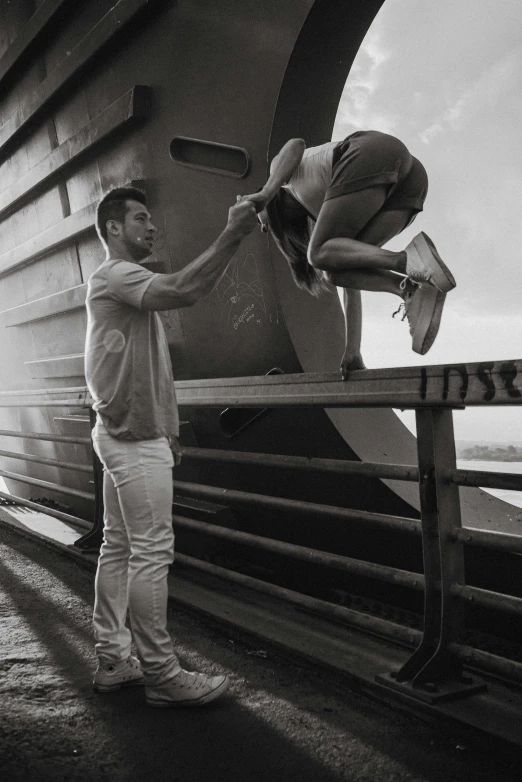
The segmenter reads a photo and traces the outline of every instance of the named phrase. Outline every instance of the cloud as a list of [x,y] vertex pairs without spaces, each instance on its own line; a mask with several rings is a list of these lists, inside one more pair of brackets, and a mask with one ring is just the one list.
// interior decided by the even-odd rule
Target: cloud
[[[518,33],[522,19],[521,0],[503,0],[495,5],[491,0],[423,0],[422,4],[407,0],[385,0],[354,63],[340,105],[333,139],[362,128],[373,128],[397,135],[427,168],[430,184],[425,210],[409,228],[388,243],[387,249],[402,250],[419,230],[427,231],[457,278],[457,288],[448,296],[438,338],[426,357],[413,353],[407,323],[391,317],[398,304],[391,294],[363,293],[363,355],[369,366],[381,367],[518,358],[522,341],[522,317],[520,308],[522,225],[519,214],[522,197],[522,146],[519,140],[522,121],[522,48]],[[509,407],[508,414],[485,435],[501,439],[500,428],[509,439],[516,411]],[[483,411],[484,427],[496,410]]]
[[333,137],[340,138],[357,129],[377,127],[384,132],[392,132],[396,126],[397,122],[395,117],[375,110],[375,105],[373,99],[384,74],[383,66],[389,60],[391,53],[382,43],[382,34],[381,25],[378,18],[364,40],[351,71],[340,101]]
[[456,100],[424,130],[419,133],[419,137],[424,144],[428,144],[438,135],[447,130],[457,131],[462,130],[465,125],[471,124],[479,113],[485,111],[494,111],[497,105],[505,99],[507,94],[511,92],[520,80],[520,75],[522,68],[522,46],[517,46],[482,72],[476,80],[464,90]]

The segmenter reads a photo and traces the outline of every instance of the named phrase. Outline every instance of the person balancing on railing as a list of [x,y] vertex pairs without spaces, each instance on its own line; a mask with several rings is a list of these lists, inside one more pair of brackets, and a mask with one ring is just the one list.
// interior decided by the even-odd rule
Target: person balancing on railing
[[422,355],[429,350],[437,334],[446,293],[455,287],[455,280],[429,238],[421,231],[401,253],[382,249],[385,243],[403,231],[423,208],[428,186],[426,170],[399,139],[376,131],[357,131],[341,142],[332,142],[306,149],[304,140],[295,138],[287,142],[272,162],[268,181],[260,191],[243,197],[255,203],[264,230],[270,229],[279,248],[287,259],[297,285],[316,295],[329,283],[343,288],[343,304],[346,328],[346,347],[340,366],[343,379],[349,371],[365,367],[360,351],[362,320],[361,290],[393,293],[403,300],[398,309],[409,322],[413,350]]
[[[98,205],[96,227],[108,255],[89,278],[86,304],[88,318],[85,357],[86,380],[98,418],[92,434],[94,448],[104,466],[104,534],[95,581],[94,630],[98,663],[92,687],[99,692],[113,691],[127,685],[144,684],[147,704],[160,707],[208,704],[227,689],[228,677],[184,671],[181,667],[167,629],[167,577],[174,551],[172,520],[172,467],[180,462],[179,425],[171,365],[166,337],[157,311],[190,306],[213,289],[243,239],[257,225],[254,205],[245,200],[230,207],[227,225],[214,244],[176,274],[156,274],[139,265],[151,255],[155,231],[143,191],[132,188],[118,188],[108,193]],[[131,640],[135,641],[139,661],[131,655]],[[128,609],[132,633],[125,626]]]

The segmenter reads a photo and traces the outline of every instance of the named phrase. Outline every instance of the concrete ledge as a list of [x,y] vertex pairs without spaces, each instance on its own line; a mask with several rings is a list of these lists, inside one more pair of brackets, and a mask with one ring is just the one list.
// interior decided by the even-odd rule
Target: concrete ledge
[[58,175],[70,170],[73,164],[77,164],[101,142],[110,138],[117,131],[136,123],[147,115],[149,88],[136,85],[93,119],[80,130],[57,147],[45,158],[9,187],[0,193],[0,219],[37,191],[50,184]]
[[11,45],[7,49],[0,59],[0,83],[18,64],[20,59],[42,34],[46,29],[50,23],[66,5],[70,3],[70,0],[45,0],[34,12]]
[[60,356],[24,362],[33,379],[63,377],[81,377],[84,381],[84,353]]
[[28,124],[33,122],[56,95],[91,62],[104,46],[123,30],[125,25],[141,11],[147,8],[152,9],[159,0],[120,0],[92,29],[59,64],[8,120],[0,127],[0,153],[12,142]]
[[87,283],[34,300],[1,312],[0,315],[6,327],[16,326],[50,317],[77,309],[82,308],[85,304],[87,289]]
[[70,215],[14,248],[6,252],[0,256],[0,276],[10,273],[46,254],[58,247],[71,241],[88,231],[94,231],[94,224],[96,209],[96,204],[93,203]]

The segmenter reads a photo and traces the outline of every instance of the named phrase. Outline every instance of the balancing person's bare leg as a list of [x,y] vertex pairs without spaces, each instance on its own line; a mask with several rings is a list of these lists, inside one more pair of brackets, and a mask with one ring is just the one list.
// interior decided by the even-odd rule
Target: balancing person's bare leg
[[[406,251],[395,253],[384,249],[380,246],[399,234],[412,220],[412,209],[380,210],[386,198],[386,186],[377,186],[366,190],[333,198],[323,204],[310,244],[309,260],[317,268],[322,269],[326,277],[331,283],[345,288],[343,298],[346,332],[346,345],[341,364],[341,376],[346,379],[348,371],[364,368],[360,347],[362,328],[362,306],[360,290],[389,292],[402,297],[413,340],[411,348],[422,355],[429,350],[437,334],[446,294],[435,287],[429,273],[426,274],[421,261],[420,278],[405,279],[404,275],[410,275],[412,268],[411,255]],[[436,263],[448,271],[433,248]],[[377,212],[369,214],[377,206]]]
[[[365,290],[391,293],[404,297],[405,289],[400,287],[406,267],[406,254],[384,250],[380,247],[403,230],[412,218],[411,209],[379,212],[386,198],[386,187],[378,186],[359,193],[338,197],[327,202],[323,205],[310,245],[309,257],[312,263],[323,270],[326,278],[333,284],[343,288],[343,308],[345,317],[346,345],[341,364],[342,377],[346,378],[348,371],[365,368],[360,349],[362,329],[362,305],[360,291]],[[330,231],[330,238],[322,242],[322,236],[327,235]]]
[[[382,217],[388,213],[379,213],[386,200],[387,188],[384,184],[363,190],[339,196],[326,201],[321,208],[309,245],[309,261],[316,268],[329,272],[343,272],[357,269],[372,270],[382,269],[405,274],[407,260],[405,251],[393,252],[370,243],[361,237],[363,229],[378,217]],[[406,219],[400,212],[390,212],[389,215],[397,215],[402,222],[393,235],[399,233],[404,226]],[[387,234],[393,229],[392,224],[396,221],[385,216]],[[384,232],[385,226],[379,227],[374,224],[373,233]],[[408,221],[412,215],[408,210]]]
[[[325,272],[326,279],[333,284],[341,287],[378,292],[383,292],[395,294],[404,298],[404,288],[399,287],[404,277],[395,271],[379,268],[370,269],[364,268],[350,268],[349,270],[332,272]],[[413,216],[411,209],[383,211],[377,214],[370,220],[357,237],[357,241],[377,250],[397,235],[410,223]]]

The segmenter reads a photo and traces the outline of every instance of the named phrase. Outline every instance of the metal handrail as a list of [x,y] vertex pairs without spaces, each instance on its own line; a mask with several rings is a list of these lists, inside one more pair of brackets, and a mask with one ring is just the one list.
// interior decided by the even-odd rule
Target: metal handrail
[[251,505],[296,513],[303,515],[347,521],[361,521],[392,529],[404,531],[421,535],[421,523],[416,519],[351,509],[304,501],[289,499],[242,491],[181,481],[173,481],[174,488],[189,497],[204,498],[221,501],[228,501],[236,504]]
[[503,472],[498,472],[462,469],[448,470],[445,476],[445,480],[463,486],[486,488],[505,489],[517,491],[522,491],[522,474]]
[[[460,681],[456,661],[468,660],[470,653],[456,642],[466,602],[522,617],[522,599],[465,585],[463,545],[467,544],[520,552],[522,537],[462,528],[458,485],[522,490],[522,478],[518,475],[456,469],[452,410],[466,406],[522,405],[522,360],[509,361],[351,372],[348,382],[340,381],[338,374],[285,375],[181,381],[175,383],[179,406],[244,408],[321,407],[395,407],[416,409],[419,466],[368,463],[334,459],[321,459],[184,447],[183,452],[188,458],[215,460],[344,475],[350,474],[392,480],[420,481],[421,521],[411,519],[178,481],[173,486],[187,495],[302,514],[375,524],[423,536],[424,575],[316,550],[178,516],[173,519],[180,526],[198,532],[359,575],[425,591],[424,629],[420,645],[395,677],[378,677],[387,686],[405,690],[410,696],[427,698],[427,683],[457,680],[457,686],[443,697],[476,692],[478,684],[469,685]],[[92,401],[85,387],[46,390],[0,393],[0,406],[88,406]],[[302,595],[290,599],[310,609],[343,618],[352,624],[399,639],[421,637],[417,633],[371,617]],[[178,561],[231,579],[246,584],[257,580],[178,554]],[[93,500],[93,495],[0,470],[2,475]],[[520,669],[508,661],[488,660],[478,650],[474,657],[501,671],[507,667],[520,680]],[[255,588],[281,597],[292,592],[260,581]],[[101,497],[100,480],[95,468],[97,508]]]
[[[386,620],[302,594],[286,588],[183,554],[176,553],[176,562],[181,565],[210,574],[282,600],[305,610],[343,622],[364,632],[410,647],[421,642],[422,635],[420,631]],[[476,666],[489,673],[503,677],[508,677],[517,682],[522,682],[522,664],[466,645],[453,642],[449,644],[449,650],[454,657],[464,663]]]
[[18,438],[40,440],[44,441],[59,442],[91,446],[92,442],[90,437],[80,437],[61,435],[50,433],[41,433],[21,431],[11,430],[4,430],[0,430],[0,435]]
[[0,450],[0,456],[5,456],[9,458],[42,464],[54,467],[89,473],[92,473],[92,466],[75,463],[65,462],[53,459],[47,457],[37,456],[20,452],[16,452]]
[[453,530],[450,534],[451,539],[458,540],[468,546],[475,546],[518,553],[522,553],[522,535],[517,535],[465,527],[461,527]]
[[[351,474],[359,476],[404,481],[419,482],[419,467],[407,465],[375,463],[352,460],[329,459],[312,457],[302,457],[290,455],[276,455],[253,452],[233,451],[185,446],[181,449],[183,455],[189,458],[270,467],[298,469],[298,470],[323,472],[331,474]],[[522,491],[522,474],[462,469],[445,471],[445,480],[464,486],[506,489]]]
[[302,457],[290,455],[277,455],[237,451],[233,451],[184,446],[181,450],[183,455],[194,459],[219,461],[260,466],[297,469],[305,471],[315,471],[333,474],[351,474],[367,477],[377,477],[381,479],[391,479],[418,482],[419,478],[419,472],[417,466],[374,463],[346,460],[309,457]]
[[421,574],[409,572],[396,568],[360,560],[307,547],[276,540],[191,519],[177,515],[173,515],[173,522],[181,527],[215,537],[247,545],[281,555],[285,555],[297,560],[328,567],[340,571],[375,579],[396,585],[405,586],[421,592],[424,588],[424,578]]
[[8,478],[12,480],[40,487],[61,494],[65,494],[94,502],[96,498],[94,494],[71,488],[43,480],[37,479],[21,474],[0,469],[0,476]]
[[420,640],[421,634],[418,630],[407,628],[402,625],[319,599],[231,570],[210,563],[181,553],[176,553],[176,563],[190,567],[253,589],[259,592],[277,597],[314,613],[343,621],[350,625],[366,632],[407,645],[411,645]]
[[295,406],[325,407],[400,408],[441,408],[452,409],[475,406],[521,405],[522,401],[520,382],[522,375],[522,359],[513,360],[352,371],[346,382],[340,379],[339,373],[312,373],[265,375],[252,377],[199,379],[174,382],[179,406],[204,407],[254,407],[271,408]]

